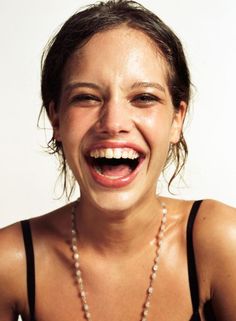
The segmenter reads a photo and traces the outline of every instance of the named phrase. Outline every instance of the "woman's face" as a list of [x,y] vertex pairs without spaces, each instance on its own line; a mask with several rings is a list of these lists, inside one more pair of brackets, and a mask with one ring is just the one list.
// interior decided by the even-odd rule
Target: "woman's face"
[[97,34],[91,38],[83,48],[75,52],[66,64],[63,79],[60,103],[57,114],[51,102],[51,120],[54,127],[54,135],[57,140],[62,142],[64,152],[69,165],[80,186],[81,198],[90,202],[96,207],[103,210],[126,210],[140,201],[155,197],[156,183],[165,163],[170,143],[174,143],[178,141],[184,116],[185,106],[183,102],[178,113],[174,111],[166,80],[167,71],[166,64],[155,45],[143,32],[125,26],[121,26],[114,29]]

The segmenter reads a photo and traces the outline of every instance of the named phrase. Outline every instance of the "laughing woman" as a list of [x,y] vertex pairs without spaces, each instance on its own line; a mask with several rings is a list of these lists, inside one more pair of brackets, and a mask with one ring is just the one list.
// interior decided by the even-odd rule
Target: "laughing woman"
[[73,15],[64,25],[51,42],[44,56],[42,75],[42,102],[53,127],[53,136],[48,145],[61,157],[61,167],[65,175],[69,167],[79,185],[81,195],[79,200],[44,216],[21,222],[1,230],[0,237],[1,262],[0,267],[0,321],[15,321],[20,314],[23,320],[52,321],[81,321],[86,320],[111,321],[208,321],[213,320],[236,321],[236,210],[213,200],[188,201],[165,198],[156,195],[156,187],[159,176],[169,162],[173,160],[176,164],[175,178],[184,163],[187,149],[182,130],[190,98],[190,77],[181,43],[172,31],[154,14],[132,1],[111,1],[99,3]]

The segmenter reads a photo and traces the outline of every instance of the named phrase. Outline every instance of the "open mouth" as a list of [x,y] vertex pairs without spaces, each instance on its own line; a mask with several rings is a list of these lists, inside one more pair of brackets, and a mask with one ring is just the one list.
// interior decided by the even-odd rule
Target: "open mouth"
[[102,149],[96,149],[91,151],[87,157],[87,161],[94,171],[99,175],[101,175],[113,180],[127,177],[133,173],[138,167],[145,155],[142,155],[136,151],[130,148],[104,148]]

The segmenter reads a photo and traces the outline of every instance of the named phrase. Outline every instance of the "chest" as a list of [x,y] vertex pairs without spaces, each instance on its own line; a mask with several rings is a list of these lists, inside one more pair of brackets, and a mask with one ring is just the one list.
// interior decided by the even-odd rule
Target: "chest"
[[[84,262],[83,281],[88,305],[93,320],[104,321],[137,321],[142,320],[142,315],[145,309],[144,304],[148,295],[147,291],[150,284],[150,278],[152,267],[151,261],[147,259],[143,263],[130,266],[120,264],[118,273],[114,268],[104,264]],[[44,264],[39,264],[36,270],[36,311],[37,321],[49,321],[53,320],[62,321],[85,321],[84,313],[78,285],[75,279],[73,261],[68,260],[55,257],[51,262],[49,261]],[[147,316],[146,320],[151,321],[175,321],[190,320],[192,313],[192,308],[189,289],[188,276],[186,261],[179,256],[174,259],[170,262],[170,257],[163,258],[160,262],[159,270],[157,276],[152,285],[154,291],[150,296],[150,305],[147,310]]]

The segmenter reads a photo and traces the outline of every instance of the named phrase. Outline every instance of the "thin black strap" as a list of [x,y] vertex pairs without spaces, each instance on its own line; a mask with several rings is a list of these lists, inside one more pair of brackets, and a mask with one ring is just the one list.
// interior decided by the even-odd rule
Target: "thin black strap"
[[30,319],[31,321],[35,321],[35,271],[34,252],[32,239],[32,235],[29,220],[23,220],[25,221],[21,221],[23,236],[25,248],[26,257],[27,275],[27,284],[28,300],[30,315]]
[[200,316],[198,311],[199,307],[199,292],[198,279],[197,275],[193,243],[193,227],[196,216],[198,212],[198,210],[202,202],[202,200],[198,201],[195,201],[193,205],[188,219],[187,228],[187,256],[188,268],[189,284],[190,288],[191,298],[193,309],[193,319],[190,320],[196,320],[196,321],[200,320]]

